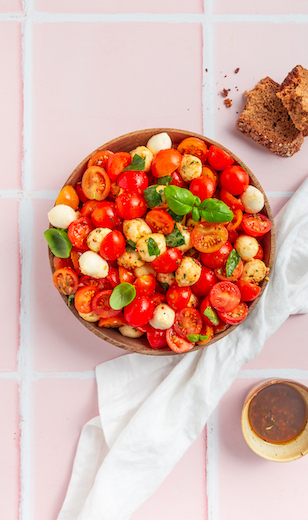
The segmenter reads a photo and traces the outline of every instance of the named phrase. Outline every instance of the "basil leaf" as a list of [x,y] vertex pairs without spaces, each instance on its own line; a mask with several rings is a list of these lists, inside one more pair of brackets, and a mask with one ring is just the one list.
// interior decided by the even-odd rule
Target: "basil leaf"
[[227,205],[223,201],[216,199],[211,198],[209,199],[205,199],[201,204],[199,208],[201,215],[206,221],[211,223],[230,222],[233,218],[233,213]]
[[173,179],[171,176],[165,176],[163,177],[157,178],[157,184],[160,185],[170,185]]
[[208,339],[209,335],[201,335],[200,333],[199,338],[201,341],[206,341]]
[[198,222],[200,218],[200,213],[198,208],[197,207],[193,207],[192,210],[192,218],[194,222]]
[[219,320],[218,316],[216,312],[212,307],[208,306],[208,308],[207,306],[203,312],[203,313],[210,321],[213,325],[218,325],[219,321]]
[[161,287],[166,291],[169,289],[169,284],[166,282],[158,282]]
[[50,228],[44,232],[44,235],[51,251],[54,255],[60,258],[69,258],[72,246],[67,234],[64,230],[54,228]]
[[70,307],[74,301],[75,297],[75,294],[71,294],[73,295],[69,295],[68,298],[68,306]]
[[132,161],[123,171],[123,172],[128,171],[143,171],[145,167],[145,159],[142,158],[142,157],[137,154],[135,154]]
[[177,215],[173,212],[170,210],[168,210],[167,213],[169,213],[172,218],[177,222],[181,222],[183,220],[183,216],[181,215]]
[[135,286],[127,282],[123,282],[118,285],[114,288],[109,300],[109,304],[111,308],[115,310],[119,310],[133,301],[136,295],[136,291]]
[[166,245],[169,247],[177,247],[185,244],[185,239],[184,237],[177,226],[176,224],[173,231],[170,234],[165,236]]
[[197,335],[191,334],[193,335],[188,335],[187,337],[190,342],[197,342],[199,340],[200,336],[198,333]]
[[231,277],[232,274],[238,265],[241,259],[238,253],[235,249],[232,249],[227,259],[226,266],[226,274],[228,278]]
[[156,257],[160,255],[160,250],[157,244],[153,238],[151,237],[150,236],[147,242],[148,254],[151,256],[156,256]]
[[190,213],[195,202],[195,197],[188,189],[177,187],[179,186],[170,185],[165,188],[164,194],[166,198],[169,207],[175,214],[180,215],[185,215],[188,213]]
[[151,186],[147,188],[143,192],[146,203],[149,208],[153,208],[162,204],[162,197],[160,193],[156,190],[157,186]]
[[126,249],[130,251],[134,251],[136,247],[135,241],[134,243],[132,240],[127,240],[127,245]]
[[201,204],[201,199],[199,197],[195,196],[195,206],[199,207]]

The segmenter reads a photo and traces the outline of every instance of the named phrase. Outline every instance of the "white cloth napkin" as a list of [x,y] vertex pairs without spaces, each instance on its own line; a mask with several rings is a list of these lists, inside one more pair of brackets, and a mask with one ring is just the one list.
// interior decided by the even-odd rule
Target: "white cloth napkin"
[[229,388],[243,365],[259,354],[265,342],[282,324],[290,314],[308,313],[308,178],[280,212],[275,220],[277,237],[275,265],[264,294],[251,314],[236,330],[218,342],[200,351],[176,356],[161,357],[130,354],[100,365],[96,368],[100,415],[87,423],[82,430],[68,491],[58,520],[128,520],[133,512],[156,490],[188,448],[202,431],[209,417],[223,395]]

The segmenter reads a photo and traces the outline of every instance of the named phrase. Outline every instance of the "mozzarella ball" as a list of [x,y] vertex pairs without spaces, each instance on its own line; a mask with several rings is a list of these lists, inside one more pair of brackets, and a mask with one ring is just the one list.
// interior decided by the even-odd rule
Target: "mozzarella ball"
[[144,333],[131,326],[127,324],[122,326],[118,329],[121,334],[126,337],[133,338],[140,338]]
[[52,208],[48,213],[48,218],[51,225],[57,228],[63,229],[67,229],[72,222],[77,219],[77,215],[75,211],[69,206],[63,204],[59,204]]
[[87,251],[81,255],[79,259],[79,266],[82,273],[86,275],[90,276],[94,278],[104,278],[108,275],[109,269],[108,263],[101,256],[96,253],[92,251]]
[[149,323],[153,328],[161,330],[165,330],[170,328],[174,324],[175,316],[175,312],[168,304],[162,303],[155,308],[154,313]]
[[85,320],[89,322],[96,322],[100,320],[100,318],[97,314],[92,311],[93,312],[87,313],[78,312],[79,315]]
[[187,251],[191,248],[193,247],[191,237],[191,232],[190,228],[179,223],[176,223],[175,225],[183,236],[185,241],[185,243],[184,244],[180,246],[176,246],[176,248],[182,252],[186,252]]
[[134,276],[137,278],[145,275],[152,274],[156,277],[157,276],[157,272],[153,269],[150,263],[146,263],[140,267],[138,267],[135,269],[134,270]]
[[179,267],[175,272],[175,277],[177,282],[179,286],[190,286],[197,282],[201,276],[201,272],[202,268],[198,261],[193,258],[186,256],[188,257],[184,257]]
[[240,279],[246,282],[260,283],[265,277],[268,272],[268,268],[266,266],[264,262],[258,259],[253,259],[244,264],[243,271],[243,272]]
[[[151,262],[156,259],[156,257],[160,255],[166,251],[166,243],[164,235],[159,233],[152,233],[142,237],[136,244],[136,248],[141,258],[146,262]],[[151,244],[152,239],[158,247],[159,251],[159,255],[149,253],[149,240]]]
[[149,148],[151,152],[155,155],[161,150],[168,149],[172,147],[172,142],[170,136],[165,132],[163,132],[152,136],[147,143],[147,148]]
[[151,150],[145,146],[140,146],[130,152],[130,154],[133,158],[135,154],[136,154],[140,156],[141,158],[145,160],[145,164],[144,171],[146,174],[150,170],[153,157],[153,154]]
[[134,269],[143,266],[145,262],[140,257],[137,251],[124,251],[124,252],[117,260],[118,265],[125,267],[127,269]]
[[162,288],[166,290],[171,286],[176,284],[177,283],[175,277],[173,273],[157,273],[157,281],[161,284]]
[[100,246],[102,241],[111,231],[111,229],[107,228],[97,228],[92,231],[89,234],[87,238],[87,244],[89,248],[93,251],[97,253],[100,251]]
[[251,213],[257,213],[261,211],[263,209],[264,205],[264,197],[261,191],[255,187],[251,185],[249,185],[246,190],[241,196],[241,200],[246,212]]
[[189,182],[196,178],[197,178],[201,177],[202,173],[202,163],[200,159],[195,156],[186,154],[182,159],[179,171],[181,176],[185,182]]
[[240,235],[236,240],[234,244],[234,247],[241,258],[246,262],[253,259],[253,258],[257,253],[259,249],[259,244],[257,240],[253,237],[246,235]]
[[131,240],[135,243],[143,236],[151,233],[152,231],[151,229],[145,221],[141,218],[137,218],[129,220],[124,220],[123,223],[123,232],[127,240]]

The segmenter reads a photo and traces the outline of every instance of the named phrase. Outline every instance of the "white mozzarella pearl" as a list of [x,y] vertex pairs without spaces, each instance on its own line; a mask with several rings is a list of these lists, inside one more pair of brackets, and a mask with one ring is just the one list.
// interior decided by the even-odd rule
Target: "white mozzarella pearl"
[[94,278],[103,278],[107,276],[109,269],[108,263],[102,257],[96,253],[92,251],[87,251],[81,255],[79,259],[79,266],[82,273],[86,275],[90,276]]
[[59,204],[52,208],[48,213],[48,218],[51,225],[57,228],[63,229],[67,229],[72,222],[77,219],[77,215],[75,211],[69,206],[63,204]]
[[111,229],[107,228],[97,228],[92,231],[89,234],[87,238],[87,244],[89,248],[93,251],[97,253],[99,252],[101,243],[106,236],[111,232]]
[[268,268],[266,266],[264,262],[258,259],[253,259],[244,264],[243,272],[241,276],[241,280],[245,282],[249,282],[258,283],[262,281],[265,277],[268,272]]
[[163,303],[158,305],[154,311],[153,317],[151,319],[149,323],[153,328],[161,330],[165,330],[169,328],[174,324],[175,316],[175,312],[168,304]]
[[175,277],[177,282],[179,286],[190,286],[197,282],[200,278],[202,269],[198,262],[194,259],[190,257],[184,257],[180,265],[175,273]]
[[234,247],[239,255],[242,259],[242,260],[247,261],[251,260],[257,253],[259,249],[259,244],[257,240],[253,237],[246,235],[240,235],[236,240],[234,244]]
[[151,137],[147,143],[147,148],[149,148],[151,152],[155,155],[161,150],[168,149],[172,147],[172,142],[170,136],[165,132],[161,132],[163,133],[156,134]]
[[135,243],[143,236],[151,233],[152,231],[151,229],[145,221],[144,219],[140,218],[135,218],[137,219],[125,220],[123,222],[123,232],[127,240],[131,240]]
[[118,265],[119,265],[126,268],[127,269],[134,269],[143,266],[145,262],[142,260],[137,251],[124,251],[124,252],[117,260]]
[[133,158],[136,153],[138,155],[145,160],[145,164],[144,171],[146,173],[150,170],[153,157],[153,154],[150,149],[144,146],[140,146],[130,152],[130,154]]
[[241,196],[241,200],[245,209],[246,212],[251,213],[257,213],[261,211],[263,209],[264,205],[264,197],[261,191],[255,187],[251,185],[249,185],[246,190]]
[[144,333],[131,326],[127,324],[122,326],[118,329],[121,334],[126,337],[133,338],[137,338],[141,337]]
[[97,314],[92,311],[93,312],[87,313],[78,312],[79,315],[85,320],[89,322],[96,322],[100,320],[100,318]]
[[189,182],[196,178],[197,178],[201,177],[202,173],[202,163],[200,159],[195,156],[191,155],[184,155],[184,156],[181,162],[180,169],[180,174],[183,179],[185,182]]
[[[155,233],[146,235],[137,241],[136,248],[141,258],[146,262],[150,262],[154,261],[156,257],[160,255],[166,251],[166,243],[164,235],[159,233]],[[158,247],[159,251],[159,255],[151,254],[149,251],[149,240],[151,239],[154,241]]]

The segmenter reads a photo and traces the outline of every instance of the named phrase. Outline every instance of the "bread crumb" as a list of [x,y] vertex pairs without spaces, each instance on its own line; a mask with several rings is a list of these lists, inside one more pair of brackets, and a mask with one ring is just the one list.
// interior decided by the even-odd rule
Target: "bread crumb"
[[240,69],[238,68],[236,68],[234,72],[236,75],[238,73]]
[[224,100],[224,103],[227,108],[231,107],[232,105],[232,100],[231,100],[228,98]]
[[221,94],[223,97],[227,97],[228,95],[228,90],[224,88],[221,93]]

